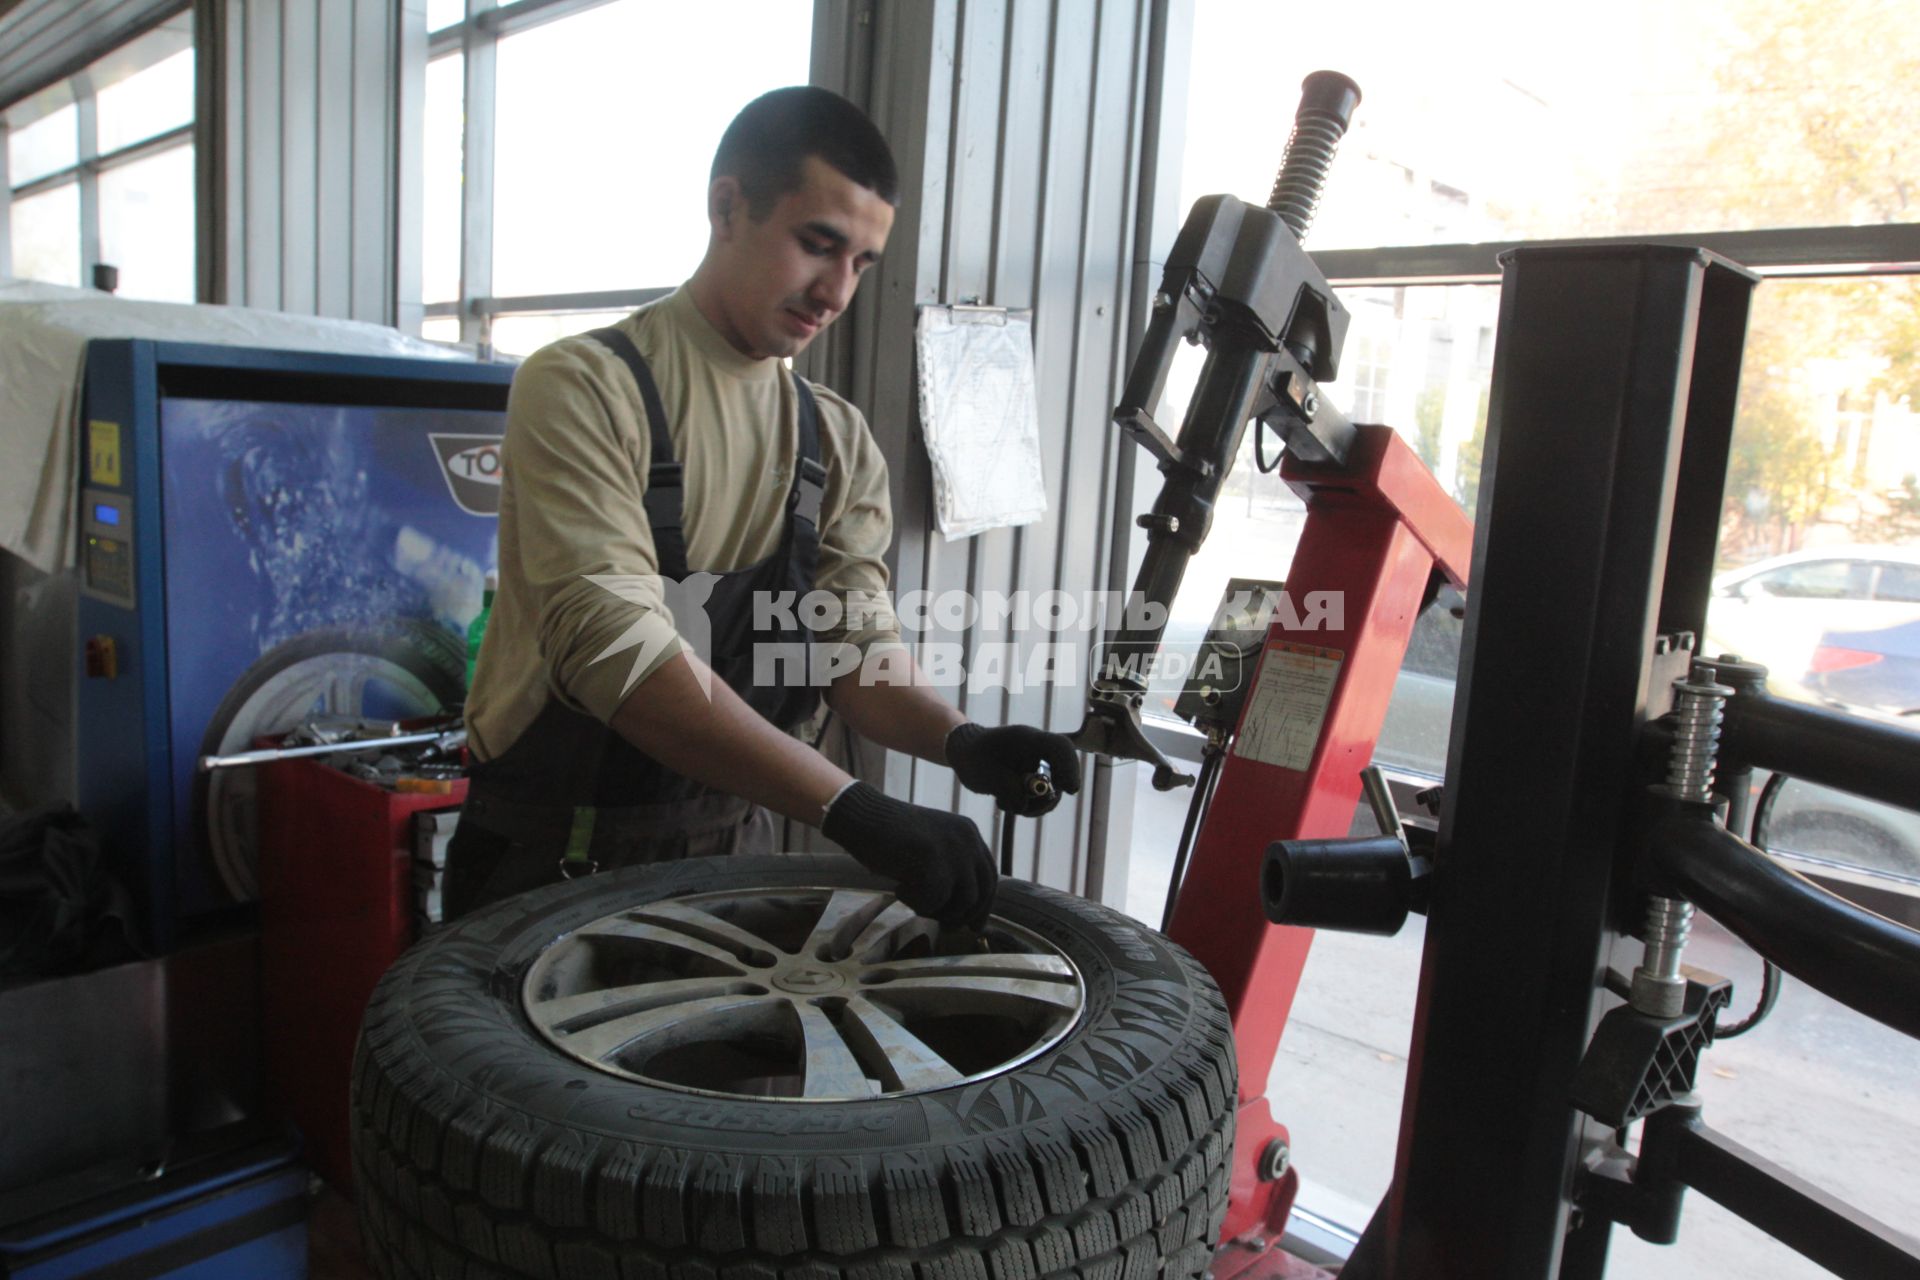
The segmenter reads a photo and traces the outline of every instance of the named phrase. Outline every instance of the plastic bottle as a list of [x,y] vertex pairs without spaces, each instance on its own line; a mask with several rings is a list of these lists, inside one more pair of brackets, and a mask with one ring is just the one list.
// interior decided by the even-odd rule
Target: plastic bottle
[[468,691],[472,689],[477,661],[498,585],[497,574],[489,573],[485,577],[482,607],[470,624],[467,633],[466,684]]

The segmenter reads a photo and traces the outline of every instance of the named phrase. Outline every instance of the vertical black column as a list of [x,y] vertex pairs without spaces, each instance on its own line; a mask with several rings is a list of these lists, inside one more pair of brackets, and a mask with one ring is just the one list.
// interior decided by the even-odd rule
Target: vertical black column
[[1710,258],[1703,280],[1695,348],[1660,619],[1662,632],[1685,631],[1703,637],[1719,535],[1747,324],[1756,276],[1723,260]]
[[[1660,613],[1686,400],[1709,257],[1699,250],[1640,247],[1520,250],[1507,256],[1462,668],[1448,759],[1449,795],[1441,829],[1394,1188],[1376,1221],[1388,1276],[1433,1280],[1555,1277],[1561,1266],[1581,1120],[1568,1103],[1568,1086],[1601,1008],[1602,971],[1615,940],[1611,896],[1636,737],[1647,716],[1653,638]],[[1604,1239],[1586,1238],[1578,1253],[1603,1259]]]

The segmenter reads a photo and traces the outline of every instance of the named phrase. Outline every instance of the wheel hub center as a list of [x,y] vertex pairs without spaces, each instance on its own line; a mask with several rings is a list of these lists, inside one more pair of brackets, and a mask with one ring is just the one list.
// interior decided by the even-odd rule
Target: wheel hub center
[[844,977],[833,970],[814,966],[802,965],[784,971],[774,976],[772,983],[775,987],[791,993],[805,995],[818,995],[838,990],[846,986]]

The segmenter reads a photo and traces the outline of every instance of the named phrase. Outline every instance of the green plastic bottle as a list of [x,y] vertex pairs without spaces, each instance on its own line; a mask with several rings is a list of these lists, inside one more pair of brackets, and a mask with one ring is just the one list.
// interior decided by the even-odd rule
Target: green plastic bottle
[[466,688],[470,693],[473,684],[477,661],[497,589],[497,574],[490,573],[485,577],[482,607],[470,624],[467,633]]

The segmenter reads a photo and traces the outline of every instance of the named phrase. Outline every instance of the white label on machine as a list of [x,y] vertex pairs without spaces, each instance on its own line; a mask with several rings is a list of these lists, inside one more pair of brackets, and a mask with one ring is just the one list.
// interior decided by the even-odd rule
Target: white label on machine
[[1278,642],[1268,645],[1234,751],[1245,758],[1280,767],[1302,771],[1308,770],[1326,718],[1328,705],[1344,659],[1343,651],[1301,644]]

